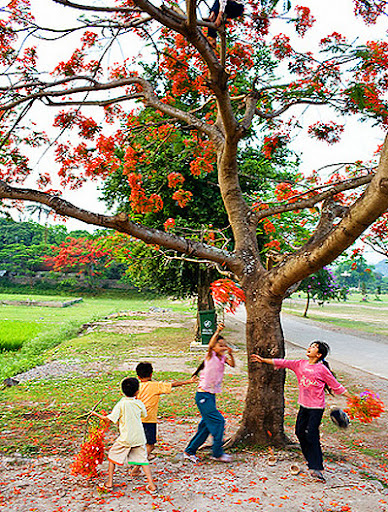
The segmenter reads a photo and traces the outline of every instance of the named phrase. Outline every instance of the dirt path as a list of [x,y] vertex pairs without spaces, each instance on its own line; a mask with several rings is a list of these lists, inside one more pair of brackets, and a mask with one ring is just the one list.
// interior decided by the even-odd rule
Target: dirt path
[[[96,490],[97,481],[88,481],[72,476],[69,469],[72,459],[65,457],[47,457],[29,458],[14,456],[0,458],[0,509],[9,512],[140,512],[157,510],[161,512],[220,512],[224,510],[241,511],[333,512],[388,512],[388,478],[387,465],[376,461],[367,455],[354,452],[340,442],[336,433],[326,434],[323,439],[327,481],[325,485],[311,481],[298,449],[276,452],[277,462],[275,466],[268,466],[268,451],[237,453],[233,464],[223,464],[212,461],[208,449],[200,452],[201,462],[196,465],[181,460],[180,455],[197,426],[198,418],[190,419],[162,420],[159,426],[159,442],[152,468],[160,493],[155,498],[145,492],[145,479],[131,480],[126,468],[116,474],[114,493],[101,495]],[[335,370],[346,374],[362,389],[369,387],[379,391],[388,404],[388,382],[335,362]],[[357,434],[349,428],[349,435],[358,443],[365,443],[365,448],[377,443],[388,458],[385,417],[377,422],[376,438],[357,439]],[[180,353],[175,357],[153,356],[155,370],[180,371],[190,358]],[[245,372],[245,353],[241,350],[237,352],[238,368],[232,371],[238,373]],[[236,343],[243,338],[242,327],[231,324],[231,336]],[[288,356],[292,358],[303,356],[303,349],[288,344]],[[230,417],[227,421],[227,436],[234,432],[238,424],[238,418]],[[120,369],[132,369],[137,361],[129,358],[120,362]],[[289,466],[296,462],[301,469],[300,475],[291,475]],[[105,478],[107,466],[106,461],[101,467],[100,482]],[[286,427],[291,440],[296,441],[291,428]],[[122,322],[117,327],[123,329]]]

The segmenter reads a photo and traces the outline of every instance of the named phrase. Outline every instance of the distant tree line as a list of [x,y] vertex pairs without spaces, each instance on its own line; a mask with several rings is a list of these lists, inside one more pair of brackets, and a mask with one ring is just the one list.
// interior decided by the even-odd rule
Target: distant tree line
[[[88,287],[98,287],[99,281],[106,279],[120,280],[142,289],[152,290],[177,297],[183,297],[200,295],[200,309],[206,309],[212,306],[206,300],[211,281],[217,279],[218,273],[208,268],[206,264],[196,265],[174,258],[168,259],[153,247],[125,235],[115,233],[110,230],[98,230],[93,233],[83,230],[70,231],[63,225],[50,226],[32,222],[17,222],[9,218],[0,218],[0,272],[2,284],[6,283],[8,278],[18,276],[33,276],[40,272],[56,271],[65,274],[80,274]],[[332,269],[324,268],[302,281],[298,289],[306,292],[308,300],[313,300],[321,304],[330,300],[343,300],[350,289],[358,290],[364,293],[388,293],[388,278],[368,264],[361,252],[356,249],[348,256],[343,256]],[[61,283],[61,287],[79,287],[79,280],[70,277]],[[56,285],[55,276],[51,284]]]

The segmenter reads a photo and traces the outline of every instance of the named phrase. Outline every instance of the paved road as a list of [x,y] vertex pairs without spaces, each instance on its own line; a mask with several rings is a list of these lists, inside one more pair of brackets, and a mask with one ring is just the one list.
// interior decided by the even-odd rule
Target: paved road
[[[354,334],[348,334],[335,329],[328,329],[322,324],[310,320],[297,317],[290,315],[282,314],[282,323],[284,334],[286,340],[301,347],[307,347],[311,341],[318,339],[325,341],[330,345],[331,349],[330,358],[388,380],[388,343],[385,343],[369,339],[363,334],[358,335]],[[235,320],[245,322],[246,316],[245,308],[240,307],[234,317]]]

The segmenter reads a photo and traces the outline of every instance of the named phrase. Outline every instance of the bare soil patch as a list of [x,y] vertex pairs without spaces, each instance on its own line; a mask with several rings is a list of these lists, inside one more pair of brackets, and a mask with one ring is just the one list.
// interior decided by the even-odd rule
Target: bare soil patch
[[[73,459],[68,454],[77,449],[74,442],[58,439],[56,453],[61,455],[38,457],[18,454],[0,457],[0,510],[30,512],[140,512],[157,510],[161,512],[221,512],[227,508],[238,511],[336,512],[388,512],[388,469],[385,461],[374,458],[368,451],[379,446],[382,454],[388,457],[387,416],[382,417],[361,437],[353,426],[344,432],[324,429],[322,438],[325,460],[327,483],[312,482],[297,444],[289,450],[276,452],[276,466],[268,466],[268,450],[258,451],[252,450],[235,453],[233,464],[223,464],[213,461],[208,447],[200,452],[201,462],[196,465],[182,461],[180,455],[196,429],[199,415],[195,418],[174,418],[161,420],[159,426],[159,440],[152,468],[159,490],[159,496],[151,496],[145,491],[145,478],[131,479],[127,468],[117,471],[113,494],[99,494],[95,486],[106,478],[107,462],[103,462],[98,479],[90,481],[71,475],[70,468]],[[388,404],[388,381],[336,363],[334,369],[360,389],[371,388],[379,392]],[[151,359],[156,371],[182,371],[192,359],[192,355],[179,353],[175,356],[153,354]],[[245,371],[246,354],[241,350],[236,353],[238,367],[231,372],[242,375]],[[167,322],[163,319],[153,318],[154,324],[166,326],[168,321],[174,324],[187,325],[187,319],[170,316]],[[226,438],[238,428],[239,417],[228,416]],[[128,359],[117,362],[117,369],[132,370],[138,359]],[[288,357],[295,358],[303,356],[303,350],[288,344]],[[290,473],[290,465],[297,463],[302,470],[297,476]],[[286,423],[286,430],[291,440],[296,442],[292,426]],[[235,389],[236,395],[243,400],[245,393],[245,386]],[[243,335],[233,323],[233,336],[241,339]],[[139,317],[138,312],[135,319],[126,318],[134,329]],[[295,409],[287,404],[287,412],[294,418]],[[108,446],[116,436],[112,430],[107,439]],[[343,440],[352,440],[353,447]],[[149,326],[149,317],[143,321]],[[49,414],[55,415],[55,407]],[[118,324],[124,320],[117,318]]]

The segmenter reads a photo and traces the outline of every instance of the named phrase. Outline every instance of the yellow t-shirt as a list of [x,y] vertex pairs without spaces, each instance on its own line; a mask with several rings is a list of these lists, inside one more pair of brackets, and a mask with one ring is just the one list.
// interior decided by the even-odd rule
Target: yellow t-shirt
[[139,392],[137,398],[146,405],[147,415],[145,418],[141,418],[143,423],[157,423],[157,416],[159,400],[161,394],[167,394],[171,393],[172,389],[172,383],[160,381],[147,381],[143,382],[140,382]]

